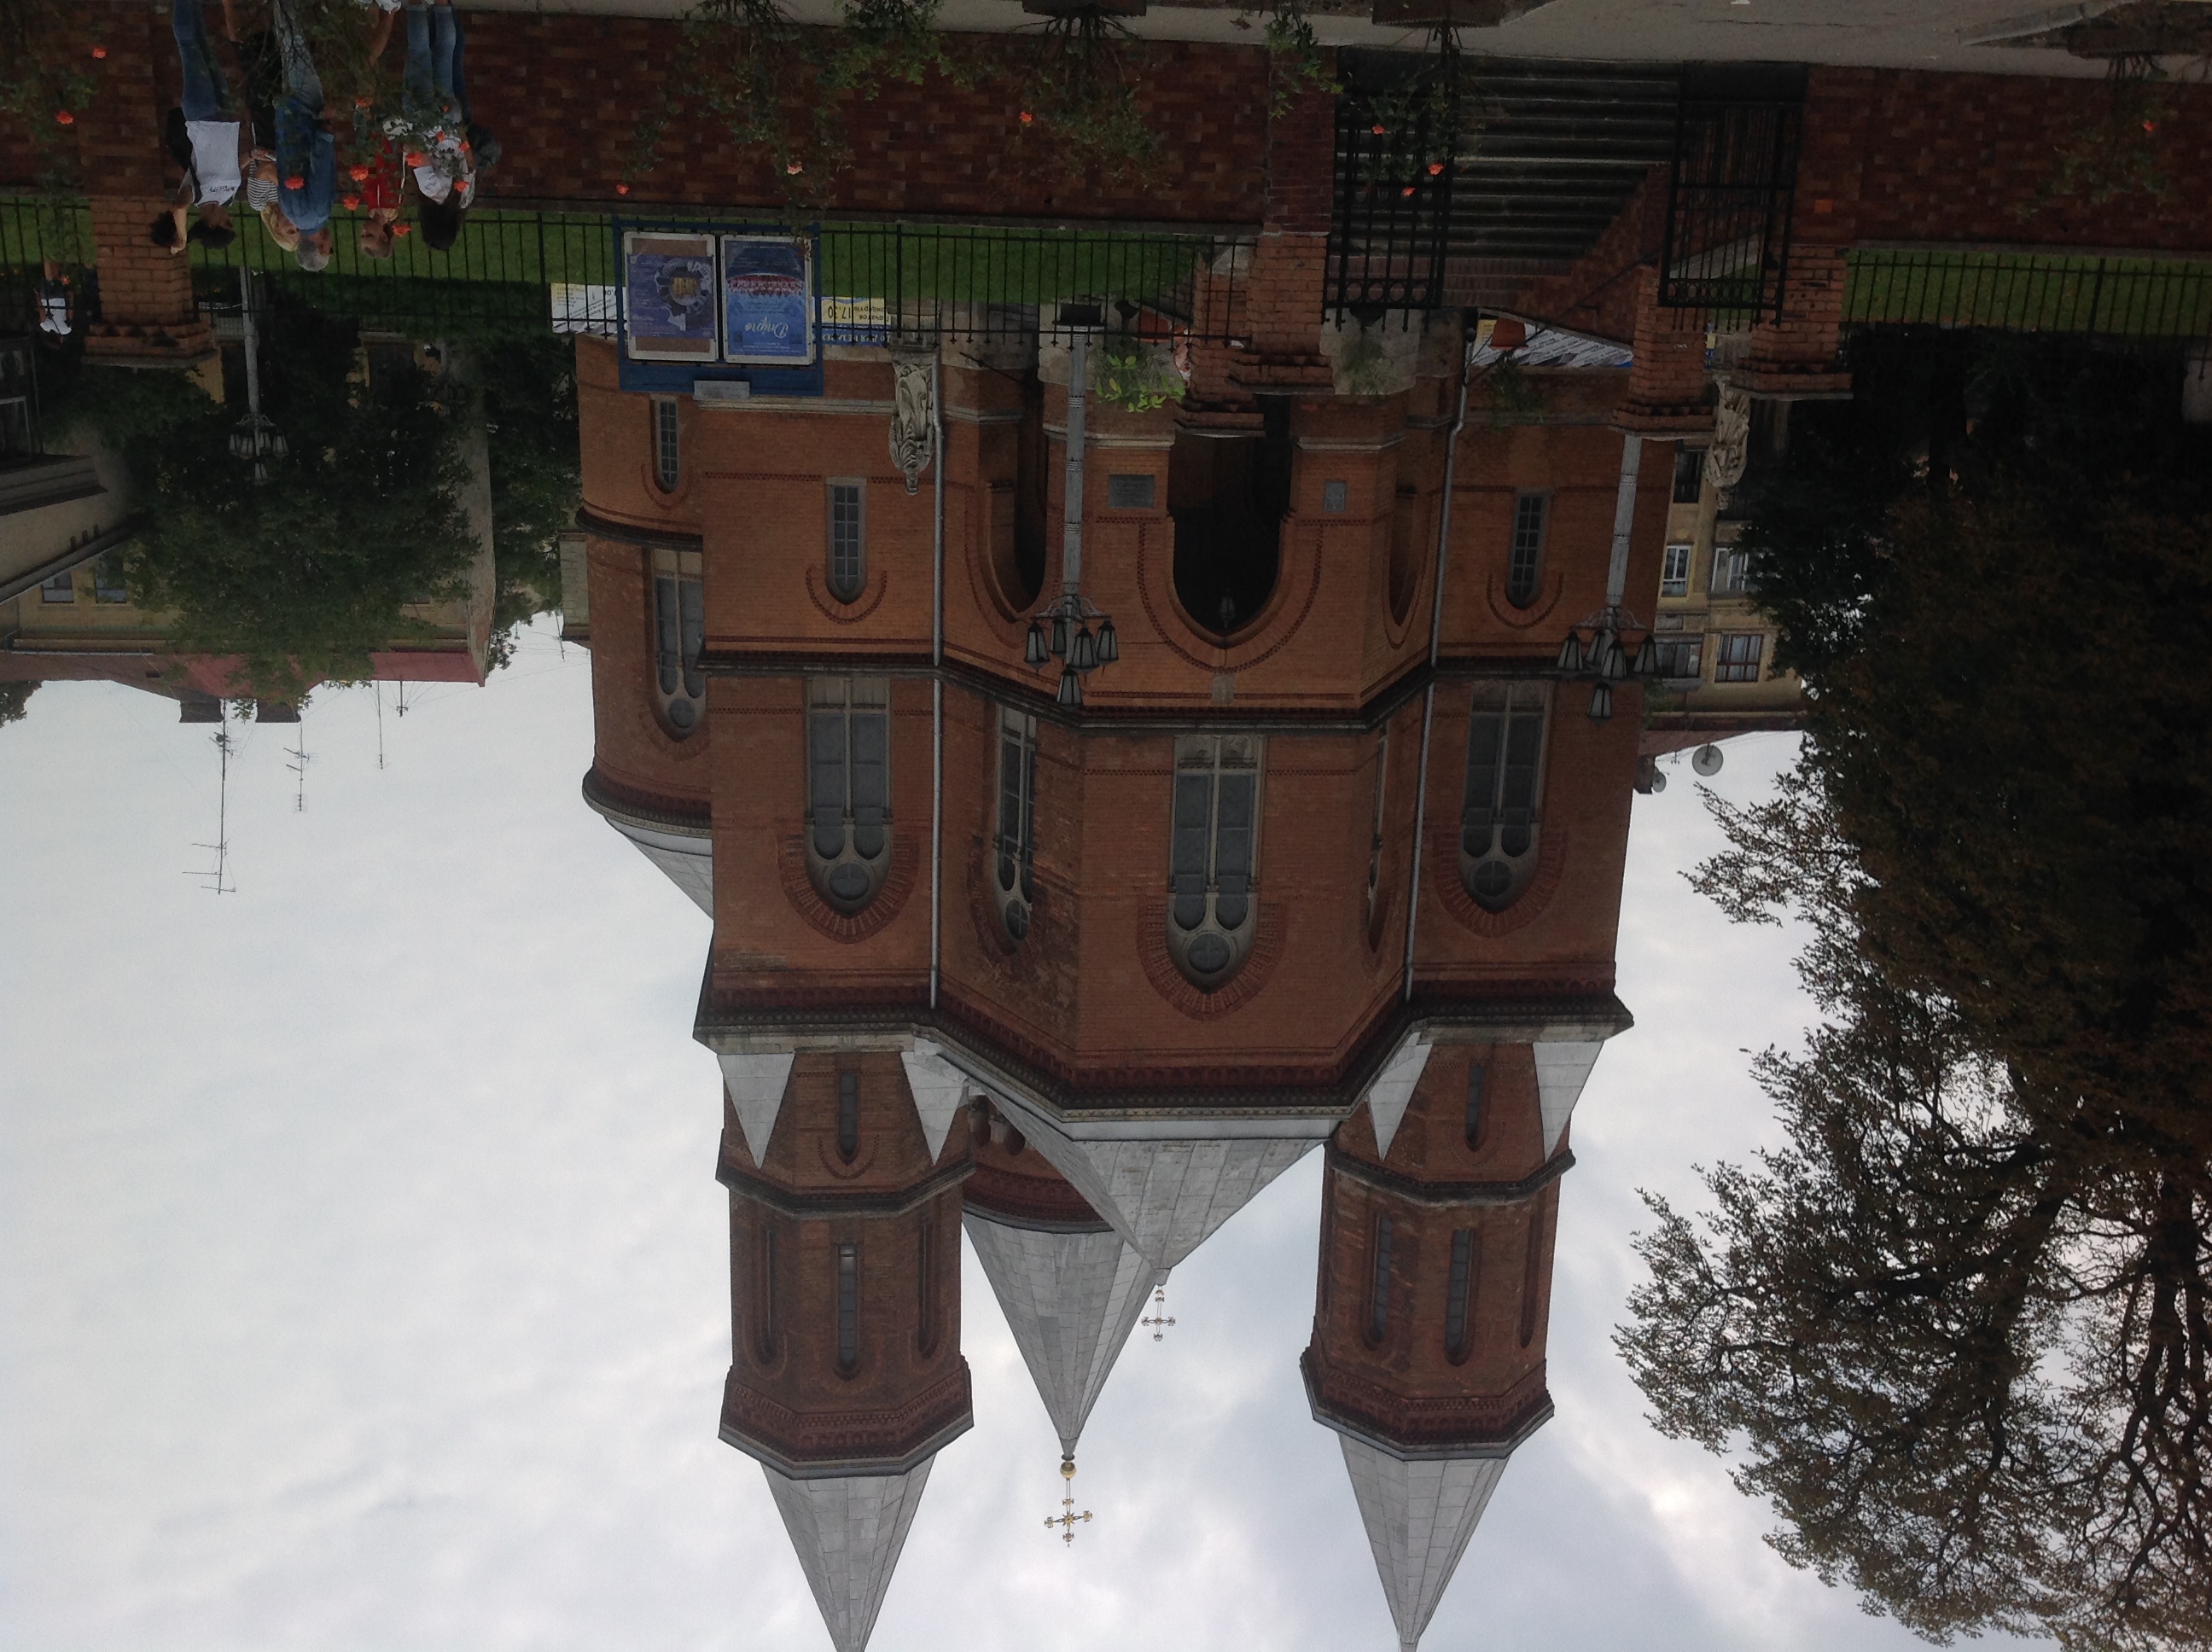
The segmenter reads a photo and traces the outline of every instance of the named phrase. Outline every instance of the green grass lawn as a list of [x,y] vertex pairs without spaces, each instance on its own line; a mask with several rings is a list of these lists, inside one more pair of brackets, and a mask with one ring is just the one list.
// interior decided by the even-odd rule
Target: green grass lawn
[[2196,259],[2108,258],[2037,253],[1866,250],[1850,253],[1844,318],[1847,323],[1906,323],[2145,337],[2200,337],[2212,331],[2212,261]]

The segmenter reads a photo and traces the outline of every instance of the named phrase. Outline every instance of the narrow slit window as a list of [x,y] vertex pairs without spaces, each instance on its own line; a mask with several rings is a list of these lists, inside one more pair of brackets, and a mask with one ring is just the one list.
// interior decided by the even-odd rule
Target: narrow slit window
[[1543,1213],[1540,1206],[1529,1213],[1524,1256],[1524,1269],[1517,1335],[1522,1347],[1528,1347],[1533,1340],[1536,1322],[1542,1254]]
[[757,1361],[764,1365],[773,1361],[775,1351],[775,1248],[774,1230],[765,1226],[758,1230],[755,1250],[756,1281],[755,1351]]
[[1480,1149],[1486,1118],[1486,1065],[1477,1062],[1470,1066],[1466,1102],[1464,1140],[1470,1150]]
[[857,483],[832,483],[829,488],[829,557],[828,582],[830,593],[840,602],[852,603],[860,596],[866,582],[863,486]]
[[1389,1328],[1394,1225],[1391,1217],[1378,1217],[1376,1225],[1370,1297],[1369,1334],[1370,1341],[1380,1343]]
[[1471,1229],[1461,1229],[1453,1232],[1446,1299],[1446,1345],[1448,1354],[1456,1360],[1468,1352],[1468,1328],[1470,1315],[1470,1288],[1474,1274],[1475,1235]]
[[841,1373],[850,1374],[858,1364],[858,1271],[857,1244],[848,1242],[838,1245],[836,1258],[837,1280],[837,1365]]
[[1526,608],[1535,601],[1540,585],[1548,499],[1542,494],[1523,494],[1516,499],[1506,592],[1508,601],[1517,608]]
[[659,398],[653,402],[653,432],[656,483],[662,492],[672,492],[680,482],[680,410],[676,400]]
[[934,1353],[939,1341],[936,1315],[936,1231],[930,1215],[925,1211],[915,1238],[918,1348],[926,1357]]
[[852,1072],[842,1072],[838,1074],[837,1146],[841,1158],[850,1163],[856,1157],[859,1143],[859,1075]]

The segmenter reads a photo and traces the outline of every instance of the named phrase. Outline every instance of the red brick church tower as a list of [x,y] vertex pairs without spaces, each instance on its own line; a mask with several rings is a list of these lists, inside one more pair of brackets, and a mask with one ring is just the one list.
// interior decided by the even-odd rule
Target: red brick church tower
[[[1479,1300],[1457,1357],[1362,1342],[1354,1309],[1325,1311],[1309,1363],[1318,1416],[1344,1434],[1379,1557],[1410,1552],[1409,1490],[1504,1450],[1541,1416],[1541,1327],[1557,1144],[1598,1047],[1628,1021],[1613,991],[1614,935],[1642,701],[1630,680],[1596,720],[1589,679],[1560,671],[1568,633],[1621,588],[1656,588],[1670,479],[1669,449],[1605,426],[1609,392],[1530,427],[1461,419],[1458,318],[1413,325],[1392,386],[1338,395],[1322,349],[1201,353],[1186,402],[1134,413],[1072,392],[1071,338],[1047,315],[1027,339],[945,340],[933,363],[867,346],[830,349],[818,398],[623,392],[614,345],[578,342],[598,744],[586,797],[714,917],[694,1032],[721,1060],[732,1214],[733,1353],[723,1437],[761,1458],[838,1647],[865,1641],[933,1454],[966,1424],[953,1248],[963,1227],[1069,1454],[1154,1284],[1306,1151],[1329,1142],[1329,1302],[1357,1300],[1374,1218],[1390,1212],[1395,1313],[1426,1314],[1459,1232],[1480,1234]],[[1060,590],[1079,538],[1082,596],[1113,619],[1120,647],[1069,705],[1024,655],[1031,616]],[[1419,1576],[1383,1562],[1402,1630],[1426,1621],[1480,1498],[1471,1489],[1431,1498]],[[1494,1086],[1494,1126],[1478,1150],[1449,1136],[1478,1051]]]

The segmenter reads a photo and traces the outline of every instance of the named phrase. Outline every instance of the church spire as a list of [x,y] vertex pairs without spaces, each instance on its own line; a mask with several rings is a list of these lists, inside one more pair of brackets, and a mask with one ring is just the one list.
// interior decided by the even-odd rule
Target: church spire
[[1403,1652],[1414,1652],[1506,1467],[1506,1455],[1403,1459],[1346,1432],[1339,1436],[1349,1477]]
[[817,1600],[836,1652],[863,1652],[872,1631],[933,1461],[931,1456],[902,1474],[797,1479],[764,1464],[763,1467],[790,1540]]

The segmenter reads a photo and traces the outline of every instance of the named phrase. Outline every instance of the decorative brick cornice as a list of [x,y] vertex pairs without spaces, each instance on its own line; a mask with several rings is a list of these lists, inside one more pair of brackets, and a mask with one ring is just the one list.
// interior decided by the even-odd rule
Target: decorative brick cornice
[[832,1467],[850,1473],[892,1473],[907,1471],[972,1425],[972,1394],[969,1366],[957,1355],[946,1374],[902,1406],[799,1412],[745,1384],[734,1365],[726,1379],[720,1438],[788,1473],[805,1478]]
[[1314,1417],[1325,1425],[1357,1435],[1396,1455],[1416,1456],[1496,1453],[1512,1450],[1552,1416],[1553,1408],[1541,1363],[1503,1394],[1431,1396],[1401,1394],[1332,1364],[1316,1343],[1303,1352],[1300,1364]]
[[623,817],[638,823],[692,834],[705,834],[711,829],[711,806],[706,799],[692,799],[641,788],[613,780],[594,766],[584,777],[581,789],[584,800],[599,813]]
[[1325,1150],[1327,1167],[1333,1172],[1395,1198],[1427,1207],[1493,1207],[1526,1203],[1574,1166],[1572,1151],[1563,1149],[1531,1175],[1510,1181],[1457,1181],[1422,1180],[1401,1175],[1358,1155],[1346,1152],[1333,1137]]
[[1072,1186],[1056,1175],[1049,1178],[1023,1176],[991,1163],[978,1163],[963,1189],[963,1203],[983,1217],[1013,1226],[1073,1232],[1109,1230],[1109,1226]]
[[784,890],[794,910],[816,931],[842,943],[858,943],[879,932],[900,914],[916,883],[919,853],[917,834],[892,828],[889,865],[884,884],[872,901],[858,913],[849,915],[838,912],[817,891],[808,874],[803,833],[783,839],[778,861]]

